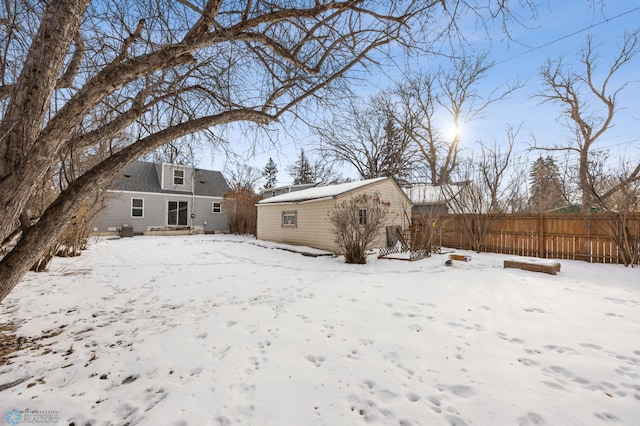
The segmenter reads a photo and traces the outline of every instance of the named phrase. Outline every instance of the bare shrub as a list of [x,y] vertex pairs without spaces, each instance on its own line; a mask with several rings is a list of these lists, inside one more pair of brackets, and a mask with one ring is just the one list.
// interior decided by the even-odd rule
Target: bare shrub
[[258,194],[254,193],[251,189],[245,187],[241,187],[232,190],[224,196],[224,208],[226,212],[229,223],[230,232],[236,234],[249,234],[256,235],[257,223],[257,211],[256,204],[262,197]]
[[366,264],[366,251],[372,249],[381,232],[388,223],[390,203],[381,201],[379,193],[373,194],[361,194],[341,202],[329,213],[329,218],[334,227],[334,233],[338,247],[344,255],[346,263]]

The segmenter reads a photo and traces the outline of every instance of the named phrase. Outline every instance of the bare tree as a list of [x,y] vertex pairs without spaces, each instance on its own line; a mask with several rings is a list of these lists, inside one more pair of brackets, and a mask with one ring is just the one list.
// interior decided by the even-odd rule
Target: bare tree
[[243,186],[239,186],[230,190],[224,197],[223,208],[227,216],[230,228],[230,232],[243,235],[247,234],[256,235],[257,229],[257,209],[256,205],[262,197],[251,189]]
[[87,150],[124,132],[133,136],[127,145],[76,178],[48,207],[37,224],[31,227],[13,249],[0,262],[0,301],[6,296],[30,267],[68,227],[68,219],[103,186],[131,161],[171,141],[218,126],[241,122],[263,125],[281,120],[283,114],[300,112],[299,107],[333,97],[347,88],[343,81],[351,68],[381,57],[373,54],[387,44],[422,45],[432,33],[415,31],[412,22],[452,25],[462,12],[509,12],[504,2],[495,0],[457,1],[448,4],[415,0],[381,2],[362,0],[307,2],[301,6],[294,2],[257,0],[242,2],[230,0],[136,2],[134,7],[127,3],[96,0],[5,1],[8,10],[0,47],[0,111],[0,203],[4,209],[0,219],[0,241],[12,233],[31,196],[65,152]]
[[315,129],[321,138],[320,153],[331,161],[351,165],[362,179],[369,179],[379,177],[392,177],[400,182],[409,181],[415,168],[416,158],[416,151],[407,134],[394,120],[395,109],[389,92],[383,92],[364,102],[358,98],[350,99],[348,107],[343,114],[338,114],[334,120],[324,122]]
[[195,165],[197,162],[197,156],[196,149],[199,145],[199,140],[191,135],[186,136],[166,143],[144,157],[150,157],[149,160],[155,162],[163,162],[173,164]]
[[480,252],[483,247],[484,238],[490,227],[497,219],[499,215],[509,210],[514,203],[514,198],[519,196],[519,189],[523,183],[525,176],[522,172],[510,173],[513,160],[513,148],[519,129],[507,128],[507,148],[502,148],[496,143],[492,146],[487,146],[479,142],[480,152],[477,160],[473,157],[469,157],[463,160],[455,175],[457,179],[467,183],[462,190],[453,192],[454,185],[442,185],[451,211],[460,215],[463,230],[473,250]]
[[225,174],[229,185],[232,190],[242,189],[246,189],[251,192],[255,192],[257,183],[262,179],[263,175],[261,170],[251,166],[237,162],[233,165],[228,164],[225,168]]
[[366,252],[373,248],[374,244],[378,239],[388,223],[390,203],[380,200],[380,194],[371,194],[365,193],[340,202],[336,206],[329,214],[329,219],[333,226],[337,245],[341,252],[345,257],[345,263],[366,264]]
[[548,60],[541,70],[541,75],[546,89],[539,95],[546,102],[559,105],[566,120],[566,125],[574,136],[566,145],[551,147],[535,147],[549,151],[571,151],[578,154],[578,175],[582,209],[582,213],[589,213],[598,200],[605,200],[625,185],[640,178],[640,163],[636,164],[624,180],[604,193],[593,193],[598,181],[594,177],[594,145],[613,124],[616,112],[620,107],[616,97],[628,86],[628,82],[620,84],[612,89],[613,80],[617,73],[640,53],[640,30],[624,35],[623,41],[611,64],[598,79],[597,66],[600,59],[596,51],[592,37],[588,37],[579,59],[580,71],[575,71],[573,67],[562,59]]
[[341,174],[336,170],[331,162],[327,162],[325,158],[317,159],[314,160],[302,149],[296,161],[287,168],[289,174],[293,179],[293,185],[304,184],[310,184],[329,185],[341,183],[344,181]]
[[[636,216],[635,222],[631,220],[632,214],[640,211],[640,179],[628,179],[633,169],[633,163],[620,159],[619,163],[609,172],[598,177],[600,183],[601,191],[594,191],[593,195],[599,208],[604,215],[605,220],[601,221],[605,232],[611,239],[618,249],[618,254],[625,266],[632,266],[640,264],[640,222]],[[599,193],[608,194],[607,199],[600,198]],[[615,192],[609,193],[613,187]]]
[[[479,83],[487,76],[492,66],[485,53],[474,57],[454,58],[450,69],[442,68],[430,73],[420,73],[409,77],[397,86],[397,93],[400,99],[400,108],[395,119],[415,144],[422,159],[426,164],[427,182],[438,185],[449,182],[452,173],[459,163],[460,126],[479,117],[489,105],[503,99],[522,85],[518,82],[514,82],[501,91],[497,89],[484,98],[478,91]],[[442,117],[447,116],[455,130],[448,136]]]

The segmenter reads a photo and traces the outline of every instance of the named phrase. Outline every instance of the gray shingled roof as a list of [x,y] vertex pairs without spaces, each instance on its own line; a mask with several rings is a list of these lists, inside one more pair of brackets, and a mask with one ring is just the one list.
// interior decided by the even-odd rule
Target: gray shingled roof
[[[185,191],[162,190],[156,164],[152,162],[134,161],[125,167],[119,176],[114,179],[108,189],[127,191],[157,193],[178,194],[185,195]],[[230,190],[229,186],[221,172],[199,169],[195,168],[196,172],[194,181],[195,185],[194,195],[222,197]]]

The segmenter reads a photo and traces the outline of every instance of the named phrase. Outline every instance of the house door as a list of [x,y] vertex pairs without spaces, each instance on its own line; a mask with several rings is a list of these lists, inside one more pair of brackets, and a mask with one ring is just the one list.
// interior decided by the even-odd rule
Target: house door
[[184,201],[168,201],[168,205],[167,224],[177,226],[186,226],[187,222],[188,202]]

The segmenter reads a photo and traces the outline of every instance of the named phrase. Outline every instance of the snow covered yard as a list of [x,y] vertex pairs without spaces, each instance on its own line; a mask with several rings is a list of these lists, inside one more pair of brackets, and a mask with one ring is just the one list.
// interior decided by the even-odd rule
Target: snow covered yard
[[640,424],[640,269],[565,261],[558,276],[502,268],[503,255],[469,253],[473,261],[444,266],[445,255],[414,262],[370,259],[368,265],[345,265],[340,258],[306,257],[242,237],[222,236],[192,236],[188,237],[139,237],[95,242],[79,259],[55,259],[49,274],[29,274],[0,307],[0,323],[15,322],[18,336],[37,337],[45,331],[50,335],[18,353],[0,368],[0,386],[20,382],[0,392],[0,416],[11,409],[58,412],[61,424],[90,425],[360,425],[569,425]]

